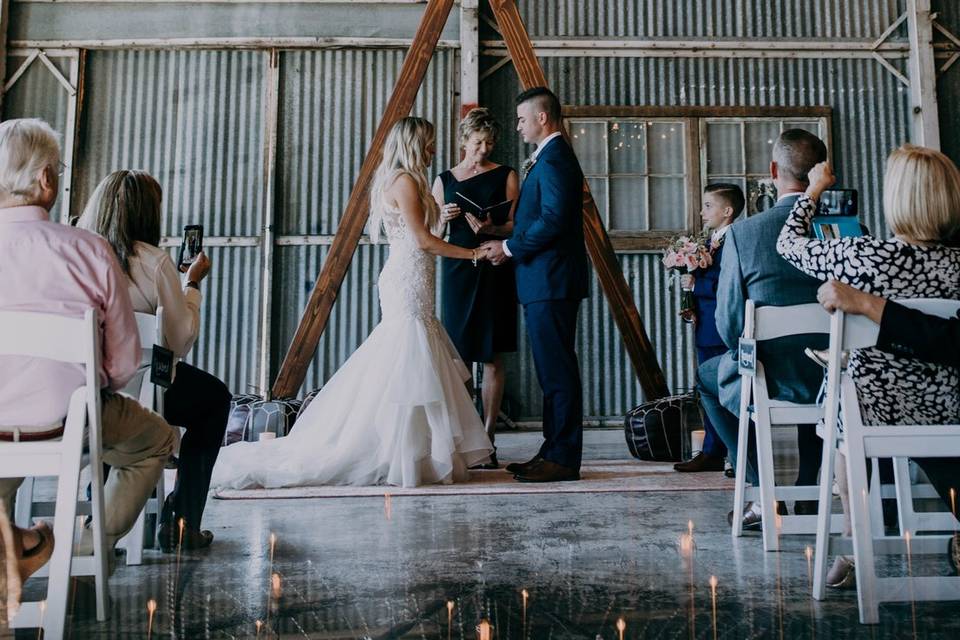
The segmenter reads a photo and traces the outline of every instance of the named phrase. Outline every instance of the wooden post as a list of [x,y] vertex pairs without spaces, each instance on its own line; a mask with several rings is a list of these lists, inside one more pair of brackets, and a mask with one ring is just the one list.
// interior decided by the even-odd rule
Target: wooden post
[[936,84],[936,64],[933,45],[933,23],[930,0],[907,0],[907,15],[910,50],[908,63],[913,126],[912,143],[940,150],[940,138]]
[[2,113],[3,97],[4,92],[3,88],[6,82],[6,72],[7,46],[9,26],[9,0],[0,0],[0,113]]
[[430,0],[405,60],[396,85],[364,161],[342,217],[333,242],[292,343],[285,357],[273,389],[273,396],[279,398],[293,396],[301,386],[322,334],[342,283],[356,249],[368,216],[369,204],[369,187],[374,173],[381,159],[383,146],[388,132],[397,121],[409,114],[453,4],[453,0]]
[[279,114],[280,71],[280,51],[276,48],[268,50],[266,58],[265,108],[266,112],[264,141],[262,149],[263,159],[263,225],[261,247],[261,319],[259,341],[260,356],[259,360],[258,385],[259,393],[266,399],[270,399],[270,378],[273,282],[275,239],[277,168],[276,164]]
[[460,108],[461,119],[471,109],[477,107],[479,103],[479,15],[478,0],[461,0],[460,13]]
[[[585,242],[593,264],[647,401],[669,395],[669,389],[634,302],[632,293],[625,279],[587,183],[584,179],[583,188],[583,213]],[[516,6],[513,0],[489,0],[522,84],[526,88],[537,86],[546,86],[546,80]]]

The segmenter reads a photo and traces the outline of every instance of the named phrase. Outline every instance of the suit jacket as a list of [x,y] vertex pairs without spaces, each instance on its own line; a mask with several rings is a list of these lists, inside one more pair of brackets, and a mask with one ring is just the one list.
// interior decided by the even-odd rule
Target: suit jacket
[[693,272],[694,278],[694,290],[693,290],[696,320],[695,337],[695,347],[718,347],[724,344],[717,330],[716,319],[717,301],[716,301],[721,262],[723,251],[722,243],[713,255],[713,263],[705,269],[698,269]]
[[[780,257],[776,250],[777,238],[798,197],[788,197],[780,201],[776,206],[732,226],[726,234],[718,284],[716,321],[719,334],[729,350],[719,365],[720,402],[732,413],[739,414],[740,379],[737,360],[738,342],[743,330],[746,299],[753,299],[758,306],[785,306],[816,302],[816,293],[821,282],[799,271]],[[827,348],[828,335],[791,336],[758,344],[757,354],[764,367],[771,398],[805,404],[814,403],[823,377],[823,370],[803,354],[803,347]]]
[[546,144],[523,182],[516,211],[513,235],[506,243],[514,261],[519,302],[524,305],[538,301],[585,298],[588,293],[587,259],[584,244],[582,205],[583,174],[573,151],[562,137],[557,137]]
[[925,314],[917,310],[908,308],[891,301],[887,301],[881,321],[877,347],[896,355],[953,367],[960,368],[960,318],[946,319]]

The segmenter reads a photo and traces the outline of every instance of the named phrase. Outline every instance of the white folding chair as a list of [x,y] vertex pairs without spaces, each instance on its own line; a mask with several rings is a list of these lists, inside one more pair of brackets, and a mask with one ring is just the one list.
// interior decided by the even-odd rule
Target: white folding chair
[[[823,415],[823,409],[816,404],[802,405],[770,398],[762,362],[755,358],[755,371],[742,373],[736,472],[732,534],[737,537],[742,535],[742,519],[740,515],[746,501],[759,501],[763,512],[762,529],[763,544],[766,551],[778,551],[780,534],[815,533],[816,515],[775,516],[777,500],[815,500],[818,496],[817,486],[777,486],[775,480],[772,428],[805,424],[816,424]],[[746,301],[743,340],[759,342],[800,334],[829,333],[829,316],[817,303],[781,307],[771,306],[757,307],[752,299]],[[759,487],[746,487],[746,467],[748,459],[748,438],[751,418],[755,425]],[[841,521],[838,517],[834,526],[841,527]],[[805,357],[801,352],[796,357]]]
[[[878,622],[880,602],[960,600],[960,577],[877,577],[874,554],[944,554],[949,535],[931,535],[917,536],[905,528],[896,536],[877,536],[873,520],[876,514],[868,507],[866,458],[960,457],[960,425],[864,426],[854,380],[840,365],[842,351],[875,346],[880,327],[867,318],[836,312],[832,317],[825,419],[813,592],[813,597],[818,600],[825,598],[826,563],[829,553],[850,553],[851,545],[855,561],[860,621],[866,624]],[[831,498],[829,490],[834,478],[836,451],[845,454],[850,497],[852,539],[831,538],[827,529],[827,517],[830,512]],[[901,303],[929,314],[951,318],[960,307],[960,302],[944,300],[909,300]],[[912,500],[909,490],[898,476],[898,500]],[[838,424],[842,417],[843,433],[839,433]]]
[[[137,325],[144,356],[141,362],[145,363],[123,391],[136,397],[142,406],[163,415],[163,388],[151,382],[150,369],[153,344],[165,346],[163,328],[163,307],[158,307],[156,314],[135,313]],[[166,493],[164,473],[160,474],[154,497],[149,498],[130,532],[118,542],[118,547],[125,549],[127,565],[138,565],[142,564],[146,523],[146,515],[155,513],[157,529]],[[151,542],[150,548],[155,547],[156,531]]]
[[[0,441],[0,477],[8,478],[57,476],[57,496],[54,514],[55,547],[46,572],[37,572],[49,576],[45,606],[43,602],[26,602],[10,619],[10,628],[43,627],[45,637],[62,638],[64,633],[70,577],[79,564],[95,576],[97,620],[104,621],[107,615],[107,563],[103,516],[104,512],[101,451],[101,415],[99,374],[101,353],[98,314],[91,309],[80,319],[41,313],[0,311],[0,354],[41,358],[83,365],[87,383],[74,391],[70,399],[62,438],[41,441],[13,442]],[[76,530],[78,485],[85,447],[89,456],[93,480],[92,503],[94,556],[74,557],[72,544]]]

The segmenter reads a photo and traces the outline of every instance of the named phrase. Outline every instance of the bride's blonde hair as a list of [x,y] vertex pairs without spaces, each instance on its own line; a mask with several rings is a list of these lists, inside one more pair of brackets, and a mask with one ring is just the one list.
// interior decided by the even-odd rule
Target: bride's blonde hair
[[400,175],[406,174],[414,180],[424,213],[424,220],[428,229],[434,231],[438,228],[439,218],[439,211],[430,189],[425,172],[429,161],[427,148],[435,142],[435,129],[432,123],[425,119],[417,117],[404,117],[391,128],[384,145],[382,160],[375,173],[370,193],[371,211],[370,225],[369,229],[371,238],[374,242],[378,242],[385,206],[385,192]]

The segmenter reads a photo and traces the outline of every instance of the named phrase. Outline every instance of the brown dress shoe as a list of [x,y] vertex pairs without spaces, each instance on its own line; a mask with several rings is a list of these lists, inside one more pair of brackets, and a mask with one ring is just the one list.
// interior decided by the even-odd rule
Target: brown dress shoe
[[510,473],[515,475],[535,465],[535,464],[544,459],[538,454],[531,459],[522,463],[511,463],[506,465],[505,470]]
[[536,464],[515,475],[515,479],[521,482],[537,483],[571,481],[580,480],[579,470],[557,464],[548,460],[543,459]]
[[27,550],[23,550],[22,536],[19,529],[14,529],[14,534],[19,550],[18,566],[22,583],[47,563],[52,555],[54,547],[54,538],[52,529],[47,522],[42,522],[31,528],[38,535],[40,540],[38,544]]
[[711,456],[701,452],[688,461],[678,463],[674,465],[674,469],[679,472],[704,472],[711,471],[718,472],[724,470],[724,460],[722,456]]

